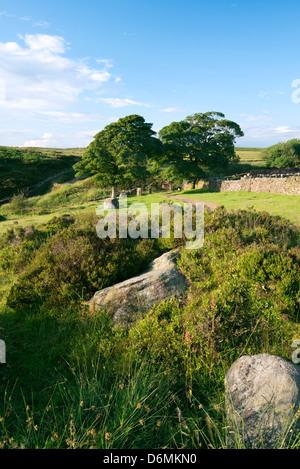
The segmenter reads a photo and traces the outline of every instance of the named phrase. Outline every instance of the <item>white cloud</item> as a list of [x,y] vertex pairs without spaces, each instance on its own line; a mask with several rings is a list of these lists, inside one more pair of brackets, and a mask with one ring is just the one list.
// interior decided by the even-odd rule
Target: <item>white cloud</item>
[[34,25],[42,28],[47,28],[51,25],[46,21],[42,20],[39,20],[35,22]]
[[145,103],[137,102],[131,99],[126,99],[128,98],[123,99],[119,98],[98,98],[98,100],[107,104],[111,107],[116,108],[120,108],[128,106],[138,106],[151,107],[149,104]]
[[0,111],[22,111],[27,110],[31,112],[43,110],[59,110],[76,102],[84,91],[98,91],[102,85],[108,82],[114,77],[107,69],[108,63],[103,59],[98,68],[91,67],[85,59],[73,59],[65,55],[69,45],[63,37],[43,34],[26,34],[20,38],[24,43],[12,42],[0,43],[0,75],[5,84],[6,99],[1,104]]
[[78,123],[95,122],[100,121],[98,122],[103,122],[107,120],[102,116],[98,114],[88,113],[74,112],[52,111],[38,111],[38,118],[41,120],[59,123]]
[[35,26],[44,28],[48,28],[50,25],[47,21],[39,19],[38,21],[30,16],[18,16],[14,14],[9,13],[6,11],[0,11],[0,18],[2,17],[13,18],[21,21],[30,22]]
[[58,36],[54,36],[43,34],[35,34],[37,35],[26,34],[24,37],[20,36],[24,41],[27,46],[33,51],[35,50],[37,51],[41,50],[42,51],[47,51],[54,54],[63,54],[65,51],[65,42],[64,38]]
[[161,112],[170,113],[181,111],[184,111],[175,107],[168,107],[170,108],[161,109]]
[[263,126],[261,127],[253,127],[243,128],[246,138],[250,138],[254,140],[261,139],[271,139],[277,141],[282,138],[285,139],[300,138],[300,126],[288,127],[290,126],[285,126],[271,127]]
[[264,91],[260,91],[258,95],[257,96],[257,97],[262,98],[263,98],[267,97],[268,93]]
[[37,139],[26,141],[23,146],[26,147],[50,147],[54,145],[55,144],[55,140],[53,138],[53,134],[51,133],[46,133],[39,139]]
[[262,115],[255,115],[245,114],[241,114],[242,117],[246,117],[245,121],[248,122],[252,122],[264,120],[272,120],[272,118],[267,115],[267,111],[262,111],[265,113]]
[[300,126],[292,127],[284,126],[280,126],[275,129],[277,134],[283,134],[287,135],[290,134],[294,134],[300,137]]
[[106,66],[106,68],[110,68],[113,67],[113,60],[111,59],[96,59],[96,62],[102,64]]

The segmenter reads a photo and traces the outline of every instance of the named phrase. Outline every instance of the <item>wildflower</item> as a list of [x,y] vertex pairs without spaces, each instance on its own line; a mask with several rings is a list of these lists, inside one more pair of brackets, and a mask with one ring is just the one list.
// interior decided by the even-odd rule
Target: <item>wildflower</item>
[[30,408],[27,404],[26,409],[27,412]]
[[91,410],[95,411],[93,410],[95,410],[95,406],[91,406]]
[[143,419],[140,419],[139,422],[143,427],[144,423]]
[[84,403],[82,400],[80,403],[81,408],[82,406],[83,408]]
[[75,435],[75,426],[73,420],[72,421],[71,419],[69,428],[70,432],[70,435],[73,436]]
[[121,390],[122,389],[124,388],[124,384],[120,384],[119,386]]
[[150,410],[149,406],[145,406],[146,412],[149,413],[150,411]]
[[36,431],[38,431],[38,426],[36,424],[34,427],[35,432]]
[[191,341],[188,331],[186,331],[185,334],[185,342],[188,347],[190,346],[191,342]]
[[139,404],[138,402],[137,407],[139,410],[142,406],[142,404],[140,403]]
[[105,439],[108,440],[109,440],[111,436],[110,433],[106,433],[105,435]]

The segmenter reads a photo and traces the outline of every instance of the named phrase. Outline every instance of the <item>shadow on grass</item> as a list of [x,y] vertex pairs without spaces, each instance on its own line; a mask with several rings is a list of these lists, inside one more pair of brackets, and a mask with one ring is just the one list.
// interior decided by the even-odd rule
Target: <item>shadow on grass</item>
[[84,320],[78,307],[73,310],[58,311],[55,315],[42,314],[37,311],[29,314],[4,307],[0,313],[0,327],[1,337],[6,345],[6,364],[0,364],[0,392],[2,396],[14,393],[14,401],[19,403],[22,408],[24,399],[37,409],[43,409],[47,405],[49,398],[58,382],[62,380],[72,380],[71,368],[81,361],[87,360],[87,356],[94,355],[101,336],[110,335],[111,329],[108,318],[96,317]]
[[180,192],[180,194],[204,194],[213,193],[217,193],[220,191],[213,191],[210,189],[192,189],[188,190],[185,190]]

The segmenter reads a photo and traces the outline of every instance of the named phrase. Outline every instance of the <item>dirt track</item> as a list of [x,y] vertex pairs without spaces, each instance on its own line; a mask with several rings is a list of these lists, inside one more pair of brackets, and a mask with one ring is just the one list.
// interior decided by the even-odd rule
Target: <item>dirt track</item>
[[222,205],[216,203],[203,201],[196,199],[189,198],[181,196],[170,195],[166,195],[169,197],[174,199],[178,199],[182,201],[187,203],[191,203],[195,205],[200,203],[204,204],[204,208],[207,208],[213,211],[214,210],[219,206]]

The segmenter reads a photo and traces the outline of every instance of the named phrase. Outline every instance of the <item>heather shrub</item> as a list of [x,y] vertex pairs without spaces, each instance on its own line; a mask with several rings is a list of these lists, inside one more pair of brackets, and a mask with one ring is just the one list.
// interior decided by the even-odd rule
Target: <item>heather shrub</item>
[[[29,244],[28,239],[19,246],[19,251],[23,260],[25,256],[28,262],[23,262],[23,268],[7,297],[7,304],[18,310],[23,308],[30,309],[41,307],[46,311],[62,305],[69,305],[70,301],[75,304],[90,298],[96,291],[136,275],[142,271],[156,256],[175,246],[173,240],[130,239],[110,238],[100,239],[96,233],[96,218],[91,216],[85,216],[75,219],[66,215],[46,224],[41,231],[39,245]],[[32,251],[34,245],[37,249]]]

